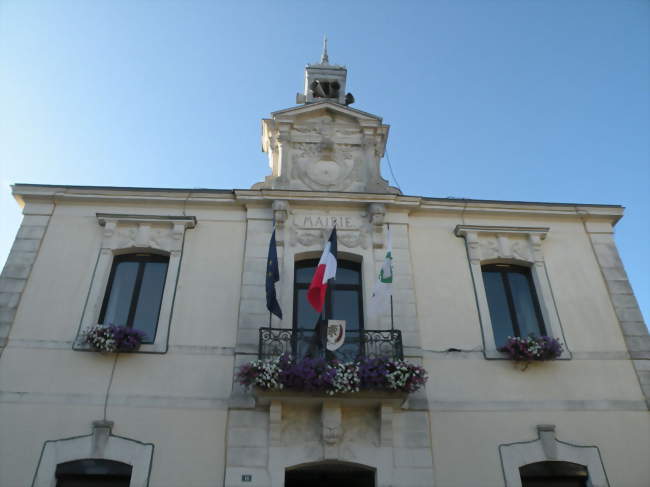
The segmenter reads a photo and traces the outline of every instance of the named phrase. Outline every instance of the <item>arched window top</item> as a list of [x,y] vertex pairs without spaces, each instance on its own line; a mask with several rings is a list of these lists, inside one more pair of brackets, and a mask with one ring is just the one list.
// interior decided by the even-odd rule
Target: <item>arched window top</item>
[[481,270],[506,270],[511,272],[515,272],[528,273],[530,270],[530,264],[527,262],[511,260],[498,259],[498,260],[483,262],[481,266]]
[[160,249],[150,248],[128,247],[112,250],[115,258],[128,256],[133,255],[133,256],[140,255],[148,255],[169,258],[170,252]]
[[[337,272],[335,281],[335,285],[341,284],[361,285],[361,263],[353,261],[338,259],[337,264]],[[295,262],[295,282],[302,284],[309,284],[311,281],[319,260],[320,259],[306,259]]]

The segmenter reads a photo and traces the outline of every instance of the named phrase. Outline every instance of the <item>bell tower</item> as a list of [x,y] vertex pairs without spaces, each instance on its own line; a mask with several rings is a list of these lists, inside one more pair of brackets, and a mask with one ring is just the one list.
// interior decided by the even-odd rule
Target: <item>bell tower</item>
[[346,86],[347,70],[344,66],[334,65],[330,64],[327,47],[327,38],[325,37],[323,43],[323,51],[321,57],[320,63],[307,65],[305,70],[304,93],[297,93],[296,102],[299,104],[304,104],[327,100],[336,102],[342,104],[349,105],[355,101],[351,94],[345,92]]
[[398,189],[390,186],[380,173],[380,161],[384,154],[389,130],[380,117],[348,106],[355,100],[350,93],[346,94],[347,68],[330,63],[325,38],[320,63],[308,64],[305,69],[304,92],[297,95],[298,106],[273,112],[270,118],[262,120],[262,150],[268,154],[271,173],[264,181],[253,185],[254,189],[272,189],[377,193],[399,193]]

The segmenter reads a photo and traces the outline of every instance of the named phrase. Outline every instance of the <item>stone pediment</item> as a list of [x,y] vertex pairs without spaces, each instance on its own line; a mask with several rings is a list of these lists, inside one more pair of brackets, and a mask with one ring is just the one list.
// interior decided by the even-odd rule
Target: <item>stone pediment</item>
[[271,114],[274,119],[281,119],[285,117],[290,118],[299,115],[321,110],[325,107],[329,110],[356,118],[360,120],[372,120],[382,123],[382,118],[376,115],[333,102],[324,100],[325,101],[315,102],[310,104],[298,106],[276,111]]
[[329,101],[323,101],[276,112],[268,119],[262,120],[262,150],[268,154],[272,174],[261,183],[254,185],[253,189],[283,189],[380,193],[400,193],[397,189],[389,186],[387,181],[380,176],[380,159],[384,154],[389,128],[379,117]]

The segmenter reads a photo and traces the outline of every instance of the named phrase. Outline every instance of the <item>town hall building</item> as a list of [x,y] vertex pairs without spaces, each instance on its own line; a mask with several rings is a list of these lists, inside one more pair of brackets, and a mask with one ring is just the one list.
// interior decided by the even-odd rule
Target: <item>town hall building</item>
[[[493,201],[404,195],[381,176],[380,165],[390,132],[382,117],[354,108],[354,97],[346,91],[347,68],[330,63],[326,49],[319,63],[308,65],[296,106],[274,112],[262,122],[262,149],[268,156],[270,175],[248,189],[177,189],[15,184],[12,192],[25,215],[0,279],[0,486],[261,487],[332,486],[389,487],[642,487],[650,485],[650,339],[615,244],[614,229],[624,210],[614,205]],[[321,318],[343,324],[346,335],[342,347],[326,356],[352,362],[373,358],[421,366],[429,376],[425,386],[414,392],[368,388],[352,393],[246,387],[237,379],[241,367],[259,359],[272,363],[283,355],[298,359],[314,355],[319,315],[306,301],[310,282],[335,225],[338,272],[330,283]],[[88,342],[87,331],[113,325],[140,332],[141,345],[129,350],[101,351]],[[516,361],[504,348],[511,338],[546,337],[557,341],[557,352],[545,360]],[[392,301],[380,309],[370,309],[374,286],[389,249],[392,256]],[[279,278],[274,287],[283,318],[268,313],[266,285],[270,242],[274,230]]]

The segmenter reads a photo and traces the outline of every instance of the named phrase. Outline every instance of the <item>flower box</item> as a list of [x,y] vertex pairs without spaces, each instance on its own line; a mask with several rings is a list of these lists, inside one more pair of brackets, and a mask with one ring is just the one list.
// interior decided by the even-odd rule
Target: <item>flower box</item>
[[342,396],[354,395],[362,392],[385,393],[412,393],[423,387],[428,378],[426,372],[422,367],[400,360],[393,360],[378,358],[368,359],[352,362],[327,361],[321,358],[310,358],[294,359],[286,354],[271,360],[256,360],[241,366],[237,374],[238,383],[248,387],[254,387],[261,391],[277,392],[286,391],[305,393],[312,395]]
[[512,360],[524,364],[523,371],[532,362],[556,360],[562,354],[563,348],[562,344],[559,339],[547,336],[542,336],[516,337],[508,336],[506,343],[497,350],[507,355]]
[[137,350],[145,337],[145,334],[139,330],[123,326],[107,325],[96,325],[90,327],[83,332],[83,341],[89,345],[95,351],[110,353],[115,352],[132,352]]

